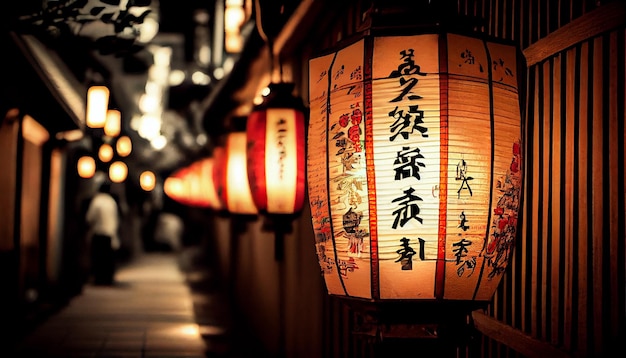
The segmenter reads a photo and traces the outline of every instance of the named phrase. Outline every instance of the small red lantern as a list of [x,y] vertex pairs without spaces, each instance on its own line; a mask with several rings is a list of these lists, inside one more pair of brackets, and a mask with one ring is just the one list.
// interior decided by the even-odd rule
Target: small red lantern
[[254,202],[259,210],[272,214],[291,214],[299,212],[302,208],[304,199],[306,158],[305,153],[305,130],[304,107],[301,100],[291,95],[294,87],[294,83],[274,83],[269,86],[271,91],[262,104],[256,106],[247,119],[247,153],[248,179]]

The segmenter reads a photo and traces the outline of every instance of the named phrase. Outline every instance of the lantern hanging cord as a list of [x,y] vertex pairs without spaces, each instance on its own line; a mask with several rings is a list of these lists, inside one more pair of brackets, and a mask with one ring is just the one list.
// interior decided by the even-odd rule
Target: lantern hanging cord
[[[262,39],[267,43],[269,49],[270,73],[270,82],[272,78],[274,70],[274,51],[273,47],[274,43],[272,38],[266,33],[263,27],[260,0],[255,0],[255,19],[257,30]],[[280,56],[278,56],[279,68],[280,81],[282,82],[283,72],[281,63]],[[284,4],[281,8],[281,13],[283,12]]]

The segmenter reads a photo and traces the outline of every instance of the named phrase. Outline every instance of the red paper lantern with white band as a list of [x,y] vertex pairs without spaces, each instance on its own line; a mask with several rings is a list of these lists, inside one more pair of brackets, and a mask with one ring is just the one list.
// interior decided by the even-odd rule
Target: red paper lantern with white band
[[219,147],[214,150],[214,156],[216,160],[214,171],[214,178],[217,191],[222,207],[231,214],[254,215],[258,214],[258,210],[253,201],[247,174],[246,144],[246,131],[236,131],[228,134],[226,138],[226,143],[224,147]]
[[514,46],[457,34],[379,35],[372,33],[332,53],[311,59],[309,63],[310,119],[307,143],[308,187],[319,261],[329,294],[372,300],[470,301],[485,302],[491,299],[507,265],[514,245],[522,184],[521,157],[521,114],[518,96],[517,73],[519,53]]
[[292,214],[300,212],[303,205],[305,193],[305,132],[304,107],[301,101],[290,94],[295,86],[291,83],[277,83],[269,85],[271,92],[262,104],[254,108],[247,120],[247,166],[248,178],[253,199],[256,206],[259,210],[271,214]]

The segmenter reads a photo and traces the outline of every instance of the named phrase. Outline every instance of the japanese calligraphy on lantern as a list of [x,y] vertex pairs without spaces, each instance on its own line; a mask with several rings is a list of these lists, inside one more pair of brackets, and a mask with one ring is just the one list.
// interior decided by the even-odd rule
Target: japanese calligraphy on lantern
[[458,35],[425,34],[421,35],[367,37],[336,52],[310,60],[310,119],[307,160],[309,192],[318,255],[329,293],[376,299],[417,299],[490,300],[510,257],[515,239],[521,182],[521,129],[516,74],[516,51],[514,47]]
[[366,168],[364,108],[364,86],[363,79],[364,41],[360,41],[336,53],[311,61],[311,99],[310,128],[312,135],[308,141],[307,175],[309,188],[314,195],[310,196],[314,229],[316,233],[318,258],[325,268],[326,285],[333,291],[360,297],[371,296],[369,259],[371,246],[369,242],[370,230]]

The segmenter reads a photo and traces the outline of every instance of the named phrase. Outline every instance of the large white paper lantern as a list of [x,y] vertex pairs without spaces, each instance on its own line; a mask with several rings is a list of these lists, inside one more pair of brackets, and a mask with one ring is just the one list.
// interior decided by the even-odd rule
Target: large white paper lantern
[[522,183],[521,158],[521,115],[518,97],[517,70],[519,52],[512,46],[462,35],[444,33],[390,36],[369,35],[326,55],[311,59],[309,63],[310,105],[307,168],[308,187],[318,258],[329,294],[376,301],[490,301],[502,277],[514,247]]

